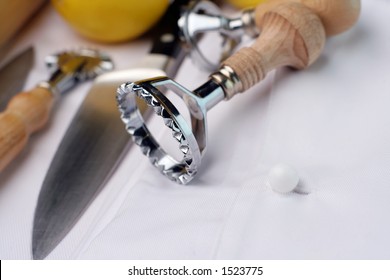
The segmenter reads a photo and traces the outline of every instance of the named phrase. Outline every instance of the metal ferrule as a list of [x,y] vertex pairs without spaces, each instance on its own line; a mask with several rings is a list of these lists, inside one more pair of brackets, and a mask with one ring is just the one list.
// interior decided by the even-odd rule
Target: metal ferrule
[[244,10],[239,18],[231,18],[221,17],[220,22],[221,20],[221,28],[222,26],[221,32],[231,36],[241,37],[244,33],[251,37],[257,37],[260,33],[255,23],[255,17],[253,9]]
[[228,100],[232,98],[235,94],[243,91],[243,87],[242,83],[237,75],[234,70],[230,67],[226,65],[225,65],[220,68],[218,72],[213,73],[210,77],[214,81],[221,86],[225,94],[225,99]]
[[51,75],[50,80],[46,82],[48,90],[52,91],[55,96],[58,96],[62,94],[72,88],[77,82],[77,80],[74,73],[70,72],[71,73],[66,73],[58,69]]
[[257,28],[255,20],[255,10],[253,9],[247,9],[242,12],[242,15],[240,20],[242,21],[242,27],[245,33],[246,34],[251,37],[253,38],[257,37],[260,33],[260,30]]
[[243,23],[241,19],[242,18],[232,18],[220,17],[221,26],[220,31],[223,34],[227,35],[228,37],[235,38],[241,38],[244,33]]

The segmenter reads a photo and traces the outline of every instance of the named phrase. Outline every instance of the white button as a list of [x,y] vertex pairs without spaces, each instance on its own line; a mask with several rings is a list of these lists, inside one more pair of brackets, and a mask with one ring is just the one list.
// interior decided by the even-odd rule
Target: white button
[[287,193],[293,191],[297,186],[299,182],[299,178],[298,174],[295,169],[290,166],[286,164],[281,163],[276,165],[269,171],[268,178],[268,182],[271,188],[275,191],[281,193]]

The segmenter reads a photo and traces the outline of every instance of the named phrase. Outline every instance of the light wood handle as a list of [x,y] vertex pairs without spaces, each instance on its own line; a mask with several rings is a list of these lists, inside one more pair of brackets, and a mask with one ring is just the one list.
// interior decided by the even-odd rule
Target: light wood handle
[[263,4],[258,5],[255,9],[255,22],[258,27],[262,20],[262,18],[267,11],[272,10],[276,6],[283,3],[292,2],[303,4],[308,7],[318,15],[322,21],[323,25],[324,25],[327,36],[337,35],[351,28],[357,21],[359,17],[361,8],[361,0],[269,0]]
[[1,0],[0,3],[0,48],[7,43],[7,41],[15,35],[17,31],[21,29],[26,22],[42,5],[42,4],[48,0]]
[[278,6],[264,15],[259,23],[262,28],[262,33],[251,47],[246,47],[241,49],[225,61],[222,65],[232,68],[238,77],[242,84],[241,92],[245,91],[263,79],[268,72],[276,68],[283,66],[289,66],[298,69],[306,68],[318,58],[323,48],[326,39],[325,31],[321,21],[317,15],[304,5],[297,3],[286,3]]
[[53,94],[47,89],[42,87],[38,87],[28,92],[23,92],[16,95],[11,99],[5,111],[0,114],[0,172],[19,154],[27,143],[29,136],[34,132],[42,128],[46,124],[53,104]]

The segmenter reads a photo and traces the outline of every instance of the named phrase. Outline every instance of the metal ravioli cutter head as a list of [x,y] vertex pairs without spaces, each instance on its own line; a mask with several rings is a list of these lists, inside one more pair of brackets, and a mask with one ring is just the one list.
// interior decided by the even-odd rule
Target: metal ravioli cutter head
[[[126,129],[131,136],[133,140],[141,149],[144,155],[146,155],[154,166],[164,175],[173,181],[180,184],[186,184],[191,181],[196,174],[201,162],[201,152],[196,137],[192,131],[191,127],[182,115],[169,99],[163,94],[161,90],[171,90],[185,100],[191,93],[169,78],[163,77],[158,79],[145,80],[133,83],[126,83],[121,85],[117,91],[117,99],[119,111],[121,112],[121,118],[125,125]],[[147,127],[145,122],[137,106],[137,97],[147,103],[148,107],[152,108],[155,114],[161,117],[164,123],[171,131],[173,138],[177,141],[179,150],[182,157],[178,160],[171,156],[160,146]]]
[[114,66],[113,62],[107,54],[103,52],[96,50],[88,48],[81,48],[76,50],[68,51],[61,52],[56,54],[47,56],[45,60],[46,65],[52,74],[59,69],[64,72],[67,72],[71,70],[72,66],[78,62],[83,71],[77,71],[77,79],[81,81],[94,78],[98,75],[113,70]]
[[[178,22],[181,33],[181,37],[188,49],[193,62],[199,67],[208,71],[216,70],[219,67],[220,63],[230,56],[238,44],[241,42],[242,32],[230,26],[230,22],[228,18],[222,16],[221,10],[213,2],[207,1],[192,1],[184,11]],[[210,51],[210,43],[215,47]]]

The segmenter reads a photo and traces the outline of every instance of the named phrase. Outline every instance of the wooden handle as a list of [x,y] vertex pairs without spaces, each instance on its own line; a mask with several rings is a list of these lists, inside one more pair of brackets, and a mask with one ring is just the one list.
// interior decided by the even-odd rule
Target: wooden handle
[[304,5],[297,3],[287,3],[278,6],[264,15],[259,23],[262,28],[262,33],[251,47],[243,48],[226,60],[223,65],[228,66],[234,70],[242,84],[241,92],[245,91],[263,79],[268,72],[276,68],[283,66],[289,66],[298,69],[303,69],[313,63],[319,56],[325,43],[326,37],[324,28],[321,21],[317,15]]
[[20,153],[26,144],[30,135],[44,126],[48,119],[53,103],[53,94],[47,89],[42,87],[38,87],[28,92],[23,92],[16,95],[11,99],[5,111],[0,114],[0,172]]
[[359,17],[361,8],[361,4],[360,0],[268,0],[268,2],[258,5],[255,10],[255,21],[258,28],[262,20],[262,18],[267,11],[272,10],[276,6],[283,3],[292,2],[303,4],[308,7],[318,15],[322,21],[323,25],[324,25],[327,36],[337,35],[351,28],[357,21]]
[[2,0],[0,3],[0,47],[2,47],[8,40],[12,38],[16,33],[26,22],[42,5],[42,4],[48,0]]

